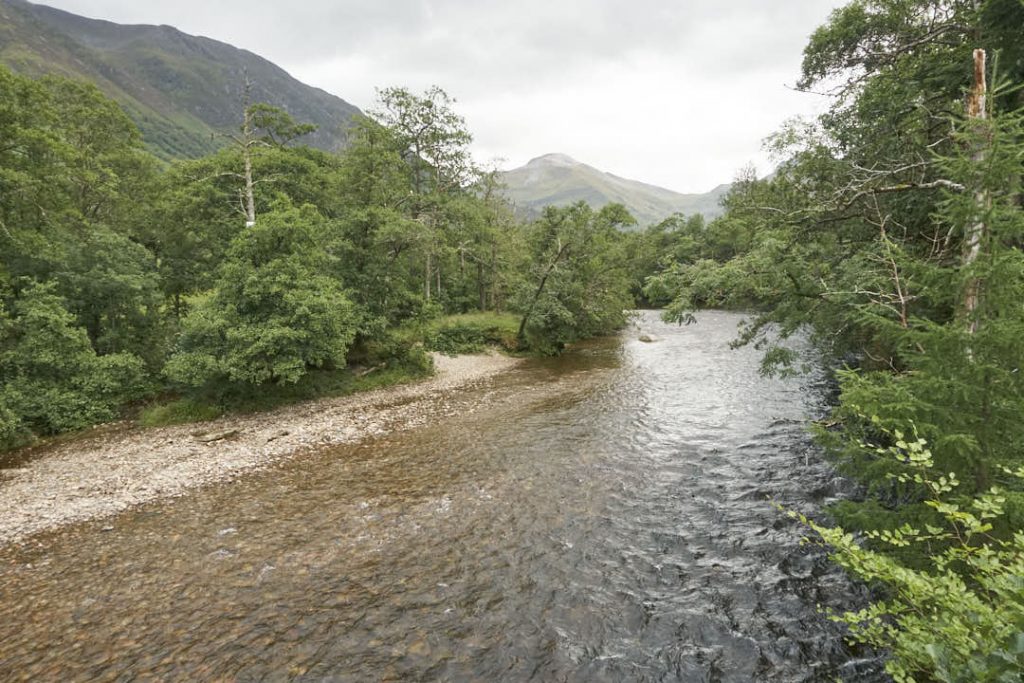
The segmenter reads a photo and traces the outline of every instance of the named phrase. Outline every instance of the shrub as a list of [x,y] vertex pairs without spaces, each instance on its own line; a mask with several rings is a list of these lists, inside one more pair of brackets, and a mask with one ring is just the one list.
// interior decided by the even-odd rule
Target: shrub
[[208,388],[229,383],[248,385],[297,382],[309,369],[341,366],[357,329],[352,307],[337,281],[323,274],[328,257],[317,242],[314,211],[294,209],[267,215],[235,239],[211,297],[199,304],[184,322],[178,349],[164,368],[169,378],[193,388]]
[[13,306],[13,316],[0,317],[0,373],[5,379],[0,395],[0,441],[9,443],[26,428],[43,435],[86,427],[116,417],[118,406],[143,396],[148,388],[143,361],[132,354],[122,353],[99,356],[95,353],[83,328],[76,326],[74,316],[65,308],[63,300],[55,294],[53,284],[33,284],[24,290]]
[[[832,617],[849,625],[852,639],[891,651],[886,667],[897,683],[934,680],[946,682],[1019,681],[1024,670],[1024,531],[1016,531],[1007,539],[993,535],[993,522],[1002,516],[1006,497],[998,486],[968,499],[954,497],[959,483],[955,474],[935,474],[933,456],[924,438],[878,427],[890,435],[893,445],[883,448],[864,445],[878,456],[892,459],[901,470],[890,475],[900,483],[925,488],[927,505],[936,511],[944,522],[940,527],[926,524],[919,528],[908,523],[898,528],[867,532],[867,536],[883,546],[897,549],[917,545],[925,549],[930,564],[917,570],[901,564],[893,555],[867,549],[841,528],[828,528],[793,512],[828,544],[837,563],[860,578],[881,584],[889,596],[862,610]],[[1024,468],[1002,470],[1009,479],[1024,479]]]

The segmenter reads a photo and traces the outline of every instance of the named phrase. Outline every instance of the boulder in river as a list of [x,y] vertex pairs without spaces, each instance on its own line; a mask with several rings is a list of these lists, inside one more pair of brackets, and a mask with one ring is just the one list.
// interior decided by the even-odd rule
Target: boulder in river
[[652,343],[658,341],[658,339],[656,336],[644,333],[638,337],[639,341],[646,343]]

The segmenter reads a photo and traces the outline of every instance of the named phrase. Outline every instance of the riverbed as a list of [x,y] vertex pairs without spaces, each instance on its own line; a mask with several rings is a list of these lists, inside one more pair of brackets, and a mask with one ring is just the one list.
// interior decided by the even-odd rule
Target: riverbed
[[846,646],[841,631],[818,610],[861,606],[865,592],[828,563],[820,548],[801,543],[802,529],[772,508],[770,500],[812,515],[846,489],[807,437],[806,423],[823,411],[821,375],[771,380],[758,375],[758,352],[728,349],[741,316],[708,311],[693,325],[675,327],[646,312],[620,336],[586,342],[559,359],[534,360],[441,398],[447,408],[419,427],[320,448],[227,483],[35,536],[27,546],[0,549],[0,678],[5,680],[476,681],[880,681],[878,658]]

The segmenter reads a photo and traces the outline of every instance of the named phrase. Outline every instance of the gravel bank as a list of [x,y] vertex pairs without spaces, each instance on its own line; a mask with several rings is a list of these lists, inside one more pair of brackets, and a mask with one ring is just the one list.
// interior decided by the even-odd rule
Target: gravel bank
[[486,379],[515,365],[520,361],[494,354],[451,357],[434,355],[436,375],[420,382],[342,397],[309,402],[255,415],[227,417],[205,423],[148,429],[123,428],[54,446],[52,450],[17,470],[0,470],[0,545],[21,541],[33,534],[75,522],[110,515],[152,500],[179,496],[202,485],[233,480],[242,473],[317,447],[354,442],[384,433],[416,427],[444,412],[441,406],[446,392]]

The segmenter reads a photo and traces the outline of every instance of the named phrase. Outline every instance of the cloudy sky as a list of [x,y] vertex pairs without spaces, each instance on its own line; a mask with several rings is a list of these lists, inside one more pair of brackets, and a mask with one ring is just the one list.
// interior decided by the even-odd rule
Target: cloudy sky
[[364,109],[372,107],[376,87],[403,85],[418,90],[436,83],[453,95],[475,138],[474,149],[478,161],[501,159],[511,168],[547,152],[562,152],[606,171],[685,192],[702,192],[731,179],[739,168],[752,162],[762,175],[771,169],[760,142],[789,117],[818,113],[827,104],[818,96],[792,91],[806,38],[841,0],[302,0],[298,2],[258,0],[40,0],[46,4],[87,16],[125,23],[170,24],[186,32],[211,37],[254,52],[273,61],[304,82],[320,87]]

